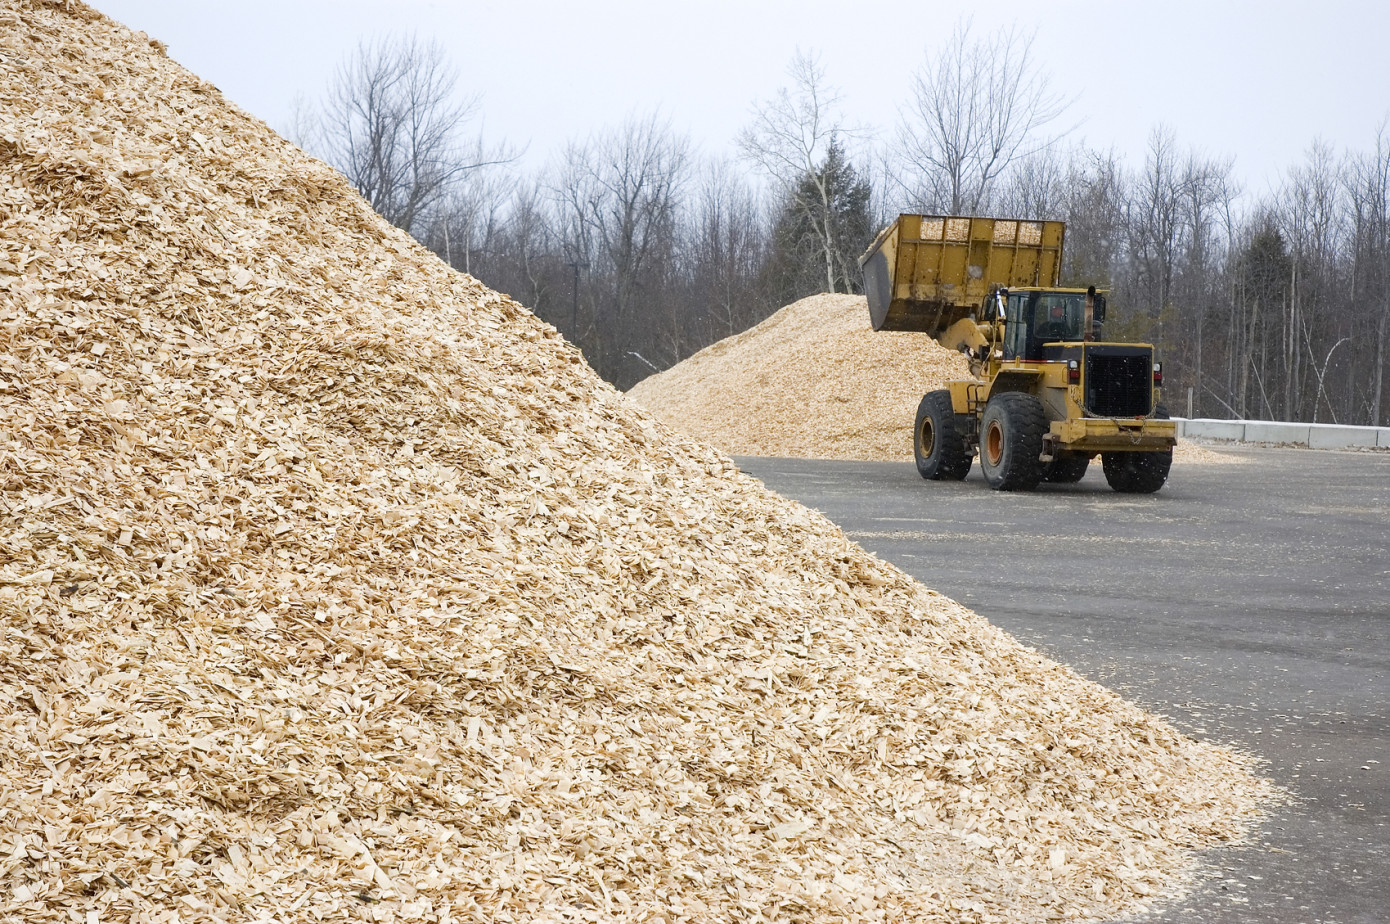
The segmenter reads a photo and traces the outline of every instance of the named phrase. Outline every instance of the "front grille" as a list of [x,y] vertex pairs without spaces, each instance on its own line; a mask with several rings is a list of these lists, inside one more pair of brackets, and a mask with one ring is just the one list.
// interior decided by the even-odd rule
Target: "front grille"
[[1085,373],[1085,397],[1087,413],[1099,417],[1137,417],[1150,415],[1152,398],[1152,355],[1150,349],[1133,347],[1107,347],[1095,346],[1086,348]]

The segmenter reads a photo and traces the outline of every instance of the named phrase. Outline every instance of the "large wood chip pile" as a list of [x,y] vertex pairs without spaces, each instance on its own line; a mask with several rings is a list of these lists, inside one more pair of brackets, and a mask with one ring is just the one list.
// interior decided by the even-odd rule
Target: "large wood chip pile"
[[[963,355],[946,349],[923,333],[873,332],[864,296],[821,294],[787,305],[757,326],[713,344],[671,368],[640,382],[627,393],[664,422],[735,455],[878,461],[912,461],[914,416],[922,394],[971,375]],[[1174,458],[1183,463],[1225,463],[1236,458],[1180,440]]]
[[336,173],[293,148],[164,56],[161,47],[76,3],[5,0],[0,15],[0,913],[4,921],[1023,921],[1118,913],[1150,899],[1191,863],[1193,849],[1238,839],[1270,790],[1230,751],[1191,740],[863,552],[820,516],[768,492],[713,450],[672,433],[600,381],[560,336],[513,302],[450,270],[373,214]]

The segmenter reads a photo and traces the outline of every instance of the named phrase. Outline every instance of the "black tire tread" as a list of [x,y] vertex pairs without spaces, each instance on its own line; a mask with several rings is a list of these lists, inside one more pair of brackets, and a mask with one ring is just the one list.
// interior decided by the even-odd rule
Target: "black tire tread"
[[[926,480],[962,480],[971,468],[971,456],[966,452],[964,442],[953,407],[949,390],[938,390],[925,394],[919,405],[914,425],[914,457],[919,474]],[[932,453],[923,456],[921,443],[921,432],[923,420],[930,415],[934,434]]]
[[1102,454],[1102,465],[1106,479],[1112,489],[1121,493],[1147,494],[1156,492],[1165,484],[1171,467],[1172,450],[1155,452],[1114,452]]
[[[981,420],[980,447],[981,467],[990,486],[996,490],[1013,491],[1033,490],[1042,479],[1044,466],[1040,458],[1044,434],[1048,431],[1049,423],[1041,403],[1037,397],[1023,392],[1006,392],[991,397]],[[998,469],[989,465],[985,443],[991,419],[1000,420],[1005,441]]]
[[[1112,489],[1120,493],[1147,494],[1157,492],[1165,484],[1171,468],[1172,448],[1156,452],[1122,452],[1102,454],[1102,464],[1106,479]],[[1170,419],[1165,405],[1157,404],[1152,415],[1152,419]]]
[[1088,470],[1091,459],[1085,455],[1063,455],[1056,458],[1045,466],[1044,481],[1051,483],[1066,484],[1080,482]]

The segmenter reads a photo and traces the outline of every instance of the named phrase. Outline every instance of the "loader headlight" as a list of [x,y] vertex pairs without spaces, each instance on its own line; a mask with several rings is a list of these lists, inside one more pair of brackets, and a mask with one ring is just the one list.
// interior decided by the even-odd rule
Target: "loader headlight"
[[1153,370],[1153,383],[1155,387],[1161,387],[1163,383],[1162,363],[1154,363]]
[[1080,369],[1078,360],[1072,359],[1067,362],[1067,379],[1069,385],[1079,385],[1080,381]]

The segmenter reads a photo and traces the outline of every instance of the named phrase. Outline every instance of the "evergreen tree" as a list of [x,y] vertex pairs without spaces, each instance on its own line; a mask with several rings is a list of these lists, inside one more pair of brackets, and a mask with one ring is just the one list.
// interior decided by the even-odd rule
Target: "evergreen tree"
[[854,169],[837,140],[830,143],[825,160],[815,174],[808,174],[781,202],[772,233],[771,251],[764,276],[770,297],[778,304],[784,304],[826,290],[828,276],[835,292],[858,292],[862,289],[857,260],[871,242],[874,231],[870,208],[871,189],[868,181]]
[[1291,259],[1283,236],[1270,217],[1266,215],[1237,257],[1232,340],[1236,346],[1232,353],[1238,364],[1235,393],[1238,415],[1244,417],[1254,413],[1271,419],[1274,415],[1274,404],[1261,372],[1271,370],[1271,354],[1280,355],[1276,329],[1287,299],[1286,283],[1290,275]]

